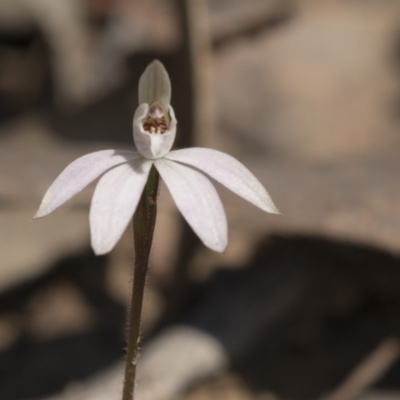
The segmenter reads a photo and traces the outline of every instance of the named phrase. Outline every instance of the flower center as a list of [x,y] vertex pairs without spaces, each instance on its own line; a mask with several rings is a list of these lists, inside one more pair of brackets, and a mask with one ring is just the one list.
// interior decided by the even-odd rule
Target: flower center
[[158,101],[151,103],[148,114],[145,121],[143,123],[143,127],[147,132],[157,134],[164,134],[168,130],[170,119],[168,113],[165,112],[164,107]]

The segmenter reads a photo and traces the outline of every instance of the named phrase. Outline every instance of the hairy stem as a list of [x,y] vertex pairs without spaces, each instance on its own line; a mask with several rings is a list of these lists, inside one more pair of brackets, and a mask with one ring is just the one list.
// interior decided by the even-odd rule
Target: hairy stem
[[133,287],[130,307],[128,315],[127,328],[127,350],[122,400],[133,400],[136,375],[136,369],[138,357],[138,348],[140,337],[140,326],[142,310],[144,290],[149,259],[156,219],[157,207],[156,203],[158,190],[159,178],[159,174],[153,165],[148,180],[133,219],[134,242],[135,248],[135,261]]

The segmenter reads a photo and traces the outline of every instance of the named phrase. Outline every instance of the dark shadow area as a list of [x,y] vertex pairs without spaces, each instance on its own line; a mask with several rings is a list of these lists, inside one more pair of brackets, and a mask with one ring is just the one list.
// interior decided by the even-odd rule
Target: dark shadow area
[[[220,268],[209,281],[195,288],[190,282],[181,305],[173,304],[181,311],[173,320],[195,326],[211,334],[223,344],[231,360],[231,367],[252,389],[273,391],[284,398],[301,399],[314,399],[338,385],[360,361],[388,337],[400,337],[400,258],[382,250],[327,238],[296,236],[290,237],[274,236],[265,239],[257,247],[251,259],[240,269]],[[10,400],[40,397],[58,392],[69,382],[82,380],[110,365],[122,357],[124,347],[123,328],[125,309],[108,296],[105,286],[105,258],[97,257],[88,252],[62,261],[42,277],[14,288],[0,295],[0,316],[26,312],[26,305],[35,294],[62,281],[68,281],[78,289],[95,315],[94,323],[88,328],[81,331],[40,340],[24,331],[9,349],[0,353],[0,398]],[[398,387],[397,365],[379,383],[387,387]]]
[[[286,398],[299,399],[314,399],[331,389],[341,382],[354,367],[386,338],[400,336],[400,258],[381,250],[360,245],[315,237],[273,237],[260,243],[253,257],[248,264],[238,271],[220,270],[202,290],[196,306],[191,310],[189,318],[190,323],[212,334],[224,345],[231,358],[234,371],[241,375],[250,386],[257,390],[270,390]],[[391,385],[399,385],[398,376],[391,380]]]
[[28,304],[33,297],[60,283],[73,285],[82,296],[92,311],[93,321],[88,328],[55,336],[50,338],[38,338],[31,334],[28,329],[23,330],[10,348],[0,354],[0,399],[14,400],[51,395],[62,390],[66,384],[72,381],[84,379],[119,359],[123,356],[124,340],[122,327],[125,319],[125,308],[109,297],[105,288],[106,278],[105,271],[106,261],[105,257],[96,257],[89,251],[82,254],[62,260],[46,274],[32,281],[20,285],[0,295],[0,318],[6,315],[18,315],[20,319],[29,319]]
[[0,30],[0,74],[3,81],[0,85],[0,124],[6,123],[24,113],[40,108],[42,105],[53,101],[53,86],[50,75],[48,73],[50,67],[49,56],[43,35],[36,29],[32,29],[22,32],[11,32],[4,30]]

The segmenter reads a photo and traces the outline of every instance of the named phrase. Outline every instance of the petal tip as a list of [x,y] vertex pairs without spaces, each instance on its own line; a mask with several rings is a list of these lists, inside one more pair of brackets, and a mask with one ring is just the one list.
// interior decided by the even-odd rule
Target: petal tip
[[92,236],[91,246],[93,251],[96,256],[101,256],[106,254],[110,252],[113,249],[106,246],[104,244],[94,243],[93,238]]
[[227,239],[216,243],[206,243],[204,240],[203,243],[204,245],[210,249],[219,253],[225,253],[228,243]]
[[40,208],[39,209],[32,218],[32,220],[40,219],[41,218],[42,218],[49,214],[45,212]]
[[262,210],[268,213],[277,215],[281,215],[281,213],[277,207],[267,193],[264,193],[267,195],[262,199],[262,203],[257,204],[253,203],[255,205]]
[[92,247],[93,251],[96,256],[102,256],[108,253],[109,252],[111,251],[109,250],[104,250],[96,249]]
[[226,253],[227,245],[227,244],[225,245],[219,249],[215,250],[218,252],[222,254]]
[[278,208],[272,203],[273,204],[269,205],[267,212],[271,213],[272,214],[278,215],[282,215]]

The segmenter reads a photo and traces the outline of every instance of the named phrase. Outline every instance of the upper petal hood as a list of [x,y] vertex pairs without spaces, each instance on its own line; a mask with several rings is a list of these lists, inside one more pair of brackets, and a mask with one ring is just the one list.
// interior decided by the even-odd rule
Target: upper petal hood
[[170,105],[171,95],[171,85],[169,76],[163,65],[160,61],[156,60],[150,63],[143,73],[139,81],[138,94],[139,100],[139,104],[143,104],[145,103],[150,104],[155,101],[159,101],[165,106]]

